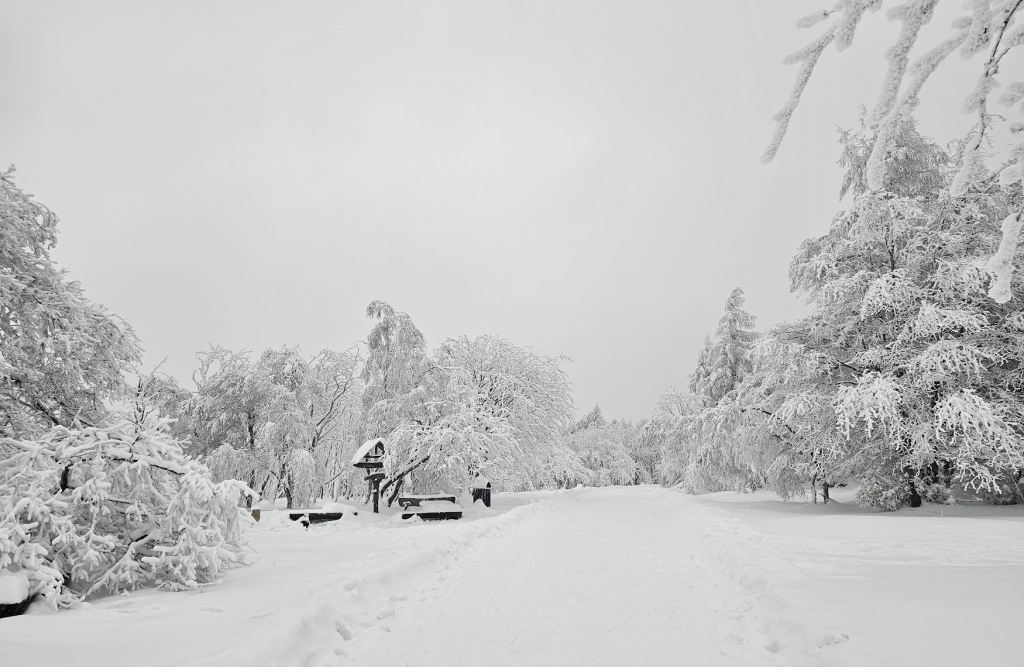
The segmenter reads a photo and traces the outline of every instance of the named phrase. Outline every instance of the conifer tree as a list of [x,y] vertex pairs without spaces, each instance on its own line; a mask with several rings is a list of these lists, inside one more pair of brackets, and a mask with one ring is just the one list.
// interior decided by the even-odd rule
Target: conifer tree
[[744,295],[742,289],[737,288],[732,291],[725,304],[725,312],[718,324],[715,341],[712,347],[708,364],[709,372],[699,386],[699,390],[706,398],[710,406],[714,406],[737,387],[751,368],[750,352],[757,337],[754,327],[754,317],[744,310]]

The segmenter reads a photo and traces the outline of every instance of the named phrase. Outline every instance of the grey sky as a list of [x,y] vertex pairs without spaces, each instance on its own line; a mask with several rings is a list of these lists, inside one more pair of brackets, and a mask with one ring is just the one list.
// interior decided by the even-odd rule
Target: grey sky
[[[167,370],[187,380],[197,351],[212,343],[252,349],[298,343],[306,352],[350,346],[367,335],[365,305],[380,298],[409,313],[434,345],[459,334],[496,333],[549,354],[567,354],[581,412],[599,402],[607,416],[642,417],[667,385],[684,385],[701,339],[714,327],[728,292],[739,284],[762,327],[799,314],[802,306],[788,293],[787,262],[802,238],[822,233],[838,206],[835,127],[855,125],[859,104],[874,101],[885,65],[882,52],[894,29],[882,16],[869,16],[852,50],[827,53],[776,162],[766,167],[757,162],[795,73],[780,60],[812,36],[793,27],[798,17],[828,2],[759,0],[740,2],[621,1],[197,2],[7,2],[0,3],[0,81],[0,163],[17,163],[19,183],[62,216],[58,258],[97,300],[132,322],[146,347],[148,364],[167,357]],[[945,139],[970,121],[958,113],[960,99],[945,95],[924,130]],[[954,78],[975,70],[958,65],[936,77],[925,100],[940,98]],[[943,34],[948,21],[939,15],[929,34]]]

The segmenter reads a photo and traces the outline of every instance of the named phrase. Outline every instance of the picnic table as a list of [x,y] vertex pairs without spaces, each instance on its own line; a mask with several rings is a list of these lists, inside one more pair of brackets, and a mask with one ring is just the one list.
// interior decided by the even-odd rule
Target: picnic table
[[288,513],[289,519],[293,521],[298,521],[308,528],[308,525],[340,520],[346,513],[357,517],[358,511],[354,508],[345,504],[336,502],[326,503],[322,508],[315,509],[290,510]]
[[454,504],[458,503],[457,496],[449,494],[435,495],[428,494],[422,495],[411,494],[400,496],[397,500],[398,504],[404,509],[411,507],[418,507],[425,501],[429,502],[431,501],[448,502]]
[[411,495],[401,496],[397,499],[400,506],[403,510],[402,519],[408,519],[417,516],[425,521],[458,519],[462,517],[463,511],[455,495],[439,494],[435,495]]

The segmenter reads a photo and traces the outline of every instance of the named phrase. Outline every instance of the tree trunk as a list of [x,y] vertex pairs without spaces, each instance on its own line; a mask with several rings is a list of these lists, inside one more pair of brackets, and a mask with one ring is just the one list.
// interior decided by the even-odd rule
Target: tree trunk
[[404,477],[430,460],[428,455],[422,459],[414,463],[385,482],[380,488],[380,492],[384,493],[392,486],[400,481],[404,481]]
[[389,508],[396,500],[399,494],[404,483],[404,478],[395,484],[392,492],[388,499],[387,504]]
[[922,503],[922,498],[918,492],[912,475],[908,475],[908,481],[910,493],[910,507],[915,508],[920,507]]

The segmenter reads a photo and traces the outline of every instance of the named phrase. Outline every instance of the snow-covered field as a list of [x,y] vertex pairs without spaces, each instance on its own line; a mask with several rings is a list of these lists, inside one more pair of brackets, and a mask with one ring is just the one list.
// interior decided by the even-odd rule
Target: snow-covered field
[[418,665],[830,665],[1024,665],[1019,626],[1024,606],[1024,511],[1018,507],[932,507],[878,515],[854,507],[843,492],[830,506],[779,502],[769,495],[716,494],[697,498],[655,486],[496,495],[494,509],[472,508],[463,521],[428,523],[367,515],[304,529],[273,514],[250,531],[256,564],[230,572],[222,582],[193,593],[148,591],[102,600],[75,611],[0,620],[0,663],[42,665]]

